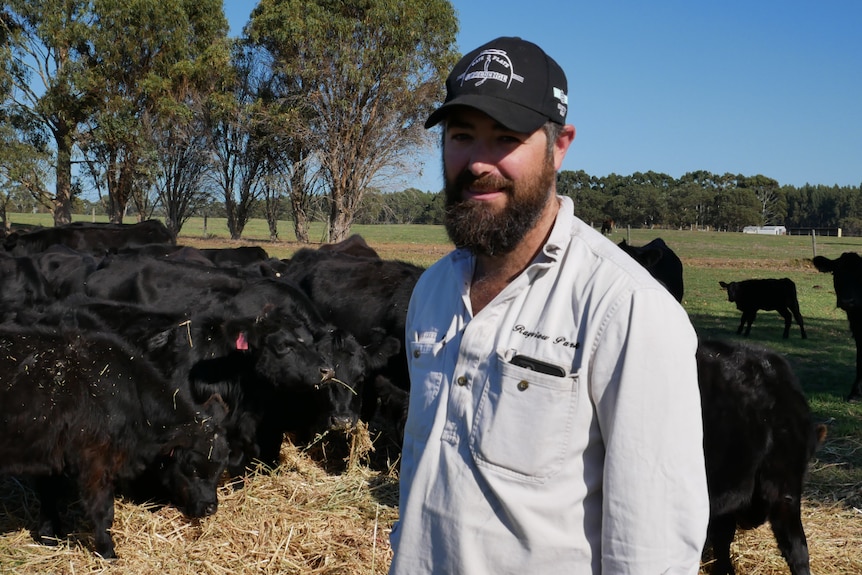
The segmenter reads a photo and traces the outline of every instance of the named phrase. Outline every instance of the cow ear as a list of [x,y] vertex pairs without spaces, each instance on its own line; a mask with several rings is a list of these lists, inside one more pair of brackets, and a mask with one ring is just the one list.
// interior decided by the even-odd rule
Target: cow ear
[[823,256],[815,256],[812,260],[812,262],[818,271],[826,273],[834,271],[833,261]]
[[215,425],[219,425],[223,423],[229,411],[229,407],[223,399],[220,394],[217,393],[210,396],[202,406],[202,414],[206,419],[208,421]]
[[370,344],[365,346],[369,356],[372,369],[377,369],[384,366],[390,358],[401,352],[401,343],[397,338],[387,335],[384,329],[378,328],[374,328]]
[[723,281],[719,281],[719,283],[722,289],[726,289],[728,288],[728,284],[727,283]]

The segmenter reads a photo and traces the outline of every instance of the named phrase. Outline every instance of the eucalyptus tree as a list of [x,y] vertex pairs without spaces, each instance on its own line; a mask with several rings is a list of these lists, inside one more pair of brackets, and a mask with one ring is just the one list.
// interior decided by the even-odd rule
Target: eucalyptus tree
[[720,189],[714,197],[711,213],[712,226],[717,230],[730,231],[741,231],[744,226],[761,225],[761,206],[753,189],[728,186]]
[[304,129],[296,131],[305,157],[315,157],[329,200],[329,235],[332,242],[346,238],[364,194],[387,169],[399,170],[420,147],[431,141],[423,128],[424,119],[442,98],[445,75],[456,60],[455,41],[457,18],[449,0],[363,0],[351,2],[326,0],[260,0],[245,30],[250,41],[271,53],[274,69],[283,79],[284,98],[303,121]]
[[273,129],[267,125],[267,106],[262,97],[262,92],[268,90],[269,73],[260,66],[260,54],[246,44],[237,41],[231,51],[231,73],[224,85],[221,95],[210,102],[206,115],[213,157],[213,180],[225,204],[228,230],[232,239],[239,239],[246,224],[251,217],[252,207],[271,186],[267,186],[264,178],[267,168],[271,166],[273,157],[267,151],[267,140]]
[[708,190],[689,179],[684,175],[675,185],[668,198],[668,214],[667,225],[678,228],[692,228],[699,229],[706,225],[713,196]]
[[[167,172],[196,154],[183,148],[196,145],[198,139],[190,136],[199,118],[200,100],[216,87],[215,79],[227,63],[227,25],[221,0],[93,0],[95,18],[93,40],[96,65],[99,105],[89,124],[86,146],[107,189],[110,221],[121,222],[128,202],[134,202],[140,217],[148,214],[154,204],[147,192],[155,187],[166,200],[189,186],[168,190],[164,186],[184,181]],[[172,226],[177,232],[185,213],[171,213]],[[183,159],[171,156],[176,154],[185,155]],[[181,146],[172,149],[163,146]]]
[[737,187],[752,189],[761,207],[761,224],[766,225],[778,225],[784,223],[787,212],[786,198],[780,189],[778,182],[771,178],[759,174],[754,176],[737,175]]
[[49,178],[51,156],[45,146],[45,142],[29,140],[26,135],[34,135],[31,131],[22,132],[16,128],[15,119],[0,111],[0,224],[8,230],[10,223],[7,217],[7,211],[29,211],[28,207],[40,205],[45,206],[51,196],[47,186]]
[[564,170],[557,174],[557,189],[559,194],[569,196],[575,204],[575,212],[579,218],[589,223],[600,223],[608,217],[606,209],[607,197],[595,184],[595,178],[590,176],[583,170],[574,171]]
[[44,149],[50,151],[54,185],[53,193],[40,194],[40,201],[52,210],[55,225],[71,222],[73,187],[73,158],[79,142],[81,126],[91,115],[96,99],[92,82],[93,50],[92,42],[94,14],[90,0],[5,0],[0,21],[3,29],[2,36],[10,63],[5,69],[11,88],[6,110],[19,119],[36,134],[29,134],[30,139],[42,138],[50,144]]

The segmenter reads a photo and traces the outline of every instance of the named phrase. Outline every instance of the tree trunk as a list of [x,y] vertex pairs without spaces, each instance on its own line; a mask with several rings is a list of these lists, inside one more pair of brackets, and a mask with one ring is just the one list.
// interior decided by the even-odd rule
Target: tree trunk
[[265,204],[266,218],[270,235],[270,241],[275,243],[278,239],[278,226],[279,204],[279,200],[271,194],[267,194],[265,198]]
[[232,197],[226,194],[225,196],[225,200],[226,222],[231,239],[238,239],[240,234],[238,227],[237,202],[234,201]]
[[71,223],[71,194],[71,157],[72,149],[71,138],[67,129],[60,129],[54,132],[57,148],[56,181],[55,196],[53,200],[53,217],[55,226]]
[[352,221],[352,215],[345,205],[343,192],[332,190],[331,197],[331,203],[329,223],[329,235],[328,242],[335,243],[346,240],[350,233],[350,228]]
[[294,230],[297,241],[304,243],[309,243],[309,235],[308,216],[301,201],[293,194],[291,194],[291,206],[293,214],[294,224]]

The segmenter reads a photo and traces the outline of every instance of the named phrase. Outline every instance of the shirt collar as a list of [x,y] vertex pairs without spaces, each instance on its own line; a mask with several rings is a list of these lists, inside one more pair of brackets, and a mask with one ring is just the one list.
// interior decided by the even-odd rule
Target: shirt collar
[[574,205],[572,199],[567,196],[556,196],[560,202],[560,206],[553,227],[546,243],[543,248],[543,253],[551,260],[556,260],[563,251],[569,240],[573,223],[574,215]]

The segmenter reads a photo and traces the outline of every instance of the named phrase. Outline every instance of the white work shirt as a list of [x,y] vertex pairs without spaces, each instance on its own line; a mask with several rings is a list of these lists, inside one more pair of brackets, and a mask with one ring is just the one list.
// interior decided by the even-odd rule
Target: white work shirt
[[[697,574],[710,511],[702,445],[702,417],[696,370],[697,337],[683,308],[648,272],[610,241],[574,216],[572,200],[561,196],[561,208],[548,241],[534,262],[473,318],[469,293],[475,260],[469,252],[456,250],[426,270],[415,288],[408,312],[406,336],[411,388],[400,475],[400,517],[390,536],[394,550],[391,575],[447,574],[460,575]],[[546,374],[511,363],[516,355],[551,365],[560,374]]]

